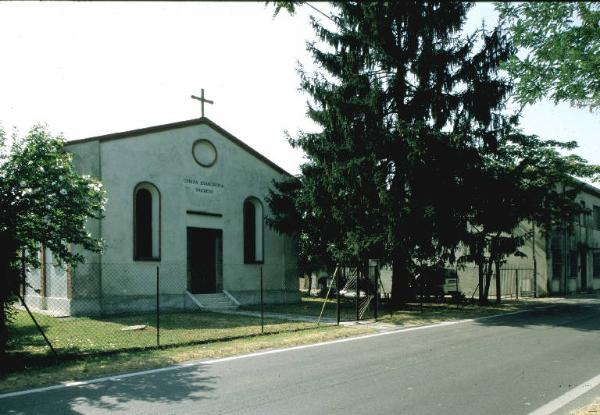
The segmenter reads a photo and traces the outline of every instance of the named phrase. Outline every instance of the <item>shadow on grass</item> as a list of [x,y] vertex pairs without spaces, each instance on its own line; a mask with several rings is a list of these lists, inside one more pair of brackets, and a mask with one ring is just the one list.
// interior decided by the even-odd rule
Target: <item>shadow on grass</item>
[[[536,303],[512,301],[507,301],[499,305],[492,303],[486,306],[478,306],[475,302],[431,301],[426,302],[422,305],[417,302],[408,303],[400,308],[394,308],[383,300],[378,306],[378,320],[383,322],[401,327],[436,323],[442,321],[488,317],[476,322],[480,325],[501,325],[521,327],[543,327],[556,326],[573,328],[577,330],[588,331],[600,329],[600,304],[584,300],[575,300],[569,304]],[[342,299],[340,306],[340,321],[356,321],[356,307],[354,299]],[[295,310],[302,310],[309,315],[319,314],[324,300],[318,298],[303,298],[302,304],[296,306]],[[336,305],[334,300],[329,300],[326,304],[324,316],[329,317],[336,315]],[[364,312],[361,319],[374,319],[374,308],[372,304]],[[265,307],[267,311],[277,311],[282,312],[286,310],[285,305]],[[527,311],[521,314],[510,314],[516,311]],[[293,307],[286,307],[294,312]],[[495,315],[499,317],[490,317]]]
[[[422,309],[419,303],[409,303],[400,308],[393,308],[389,306],[387,300],[381,300],[377,305],[377,312],[374,299],[368,300],[361,295],[357,304],[356,297],[341,297],[339,307],[340,322],[350,322],[358,320],[384,319],[404,313],[415,313],[423,311],[423,315],[432,316],[439,313],[440,318],[445,317],[448,313],[457,314],[469,314],[465,309],[465,304],[457,304],[451,301],[442,301],[434,302],[430,299]],[[332,320],[337,319],[337,302],[335,298],[326,299],[319,297],[302,297],[301,302],[296,304],[287,304],[265,305],[264,312],[277,313],[288,315],[313,316],[316,320],[322,312],[322,318]],[[244,310],[255,311],[260,311],[260,306],[245,306]]]
[[[301,302],[289,304],[268,304],[264,306],[264,311],[268,313],[276,313],[286,315],[296,315],[306,317],[312,317],[316,319],[320,316],[326,319],[335,319],[337,316],[337,303],[335,298],[330,298],[326,301],[323,297],[306,296],[301,298]],[[356,318],[356,303],[355,298],[345,297],[340,297],[340,311],[341,321],[351,321]],[[260,305],[242,306],[243,310],[258,312],[260,311]],[[372,303],[365,312],[362,319],[372,318],[373,308]],[[359,312],[365,304],[365,297],[359,298]]]
[[[153,349],[161,349],[192,345],[198,345],[237,340],[271,334],[290,333],[313,329],[317,326],[313,323],[301,323],[275,319],[264,319],[264,332],[259,318],[208,312],[184,313],[161,313],[160,331],[157,337],[155,314],[119,315],[107,317],[56,318],[42,315],[35,316],[59,356],[54,356],[28,316],[21,315],[10,325],[11,335],[8,350],[8,358],[0,368],[0,372],[9,373],[22,370],[28,367],[43,367],[66,361],[76,360],[84,356],[105,356],[125,352],[132,352]],[[135,325],[145,325],[143,330],[122,331],[122,328]]]
[[[14,326],[9,323],[9,332],[10,336],[8,342],[8,350],[20,349],[24,345],[28,345],[34,347],[45,347],[46,343],[37,328],[33,323],[25,326]],[[45,330],[47,329],[47,325],[43,325],[41,329]]]

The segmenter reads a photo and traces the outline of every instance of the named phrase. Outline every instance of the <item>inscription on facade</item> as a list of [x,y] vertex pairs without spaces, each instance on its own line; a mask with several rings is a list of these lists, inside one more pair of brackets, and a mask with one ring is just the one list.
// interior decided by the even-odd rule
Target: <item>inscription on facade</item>
[[186,177],[183,181],[186,186],[190,189],[192,189],[197,193],[208,194],[212,194],[218,189],[224,188],[224,185],[220,183],[211,181],[206,181],[199,179],[194,178]]

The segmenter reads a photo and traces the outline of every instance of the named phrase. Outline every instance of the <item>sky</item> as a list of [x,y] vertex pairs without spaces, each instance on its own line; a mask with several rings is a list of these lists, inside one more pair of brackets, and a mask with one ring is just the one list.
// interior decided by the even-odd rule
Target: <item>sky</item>
[[[309,22],[310,8],[302,6],[293,17],[283,12],[273,19],[273,7],[260,2],[228,3],[170,3],[0,2],[0,31],[2,62],[0,69],[0,122],[7,131],[17,128],[22,135],[37,122],[46,123],[53,133],[62,133],[67,140],[77,139],[200,117],[200,102],[189,98],[204,89],[206,98],[213,100],[215,105],[205,105],[206,116],[291,173],[296,174],[303,159],[303,151],[291,148],[285,138],[285,130],[294,135],[299,129],[310,130],[317,128],[306,116],[306,95],[300,91],[297,70],[300,63],[310,70],[315,69],[304,45],[315,37]],[[600,114],[544,101],[525,109],[521,124],[524,131],[548,139],[577,140],[581,146],[576,152],[590,162],[600,164]],[[496,21],[492,3],[480,3],[470,11],[466,29],[470,31],[485,21],[490,26]],[[317,7],[325,9],[327,5],[320,3]]]

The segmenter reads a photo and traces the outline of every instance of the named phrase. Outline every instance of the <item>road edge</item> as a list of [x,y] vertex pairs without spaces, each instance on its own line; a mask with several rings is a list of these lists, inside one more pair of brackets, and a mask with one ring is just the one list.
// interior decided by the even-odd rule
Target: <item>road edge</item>
[[344,338],[315,343],[260,351],[246,354],[229,356],[224,358],[194,360],[158,368],[102,377],[81,381],[62,382],[58,384],[44,387],[28,389],[0,394],[0,400],[15,397],[74,387],[90,385],[110,381],[120,381],[124,379],[151,374],[173,371],[196,366],[217,364],[224,362],[281,353],[342,343],[402,333],[467,323],[520,314],[536,310],[547,309],[555,306],[558,304],[550,304],[542,306],[534,306],[521,310],[481,317],[449,321],[426,325],[402,328],[383,332],[353,336]]

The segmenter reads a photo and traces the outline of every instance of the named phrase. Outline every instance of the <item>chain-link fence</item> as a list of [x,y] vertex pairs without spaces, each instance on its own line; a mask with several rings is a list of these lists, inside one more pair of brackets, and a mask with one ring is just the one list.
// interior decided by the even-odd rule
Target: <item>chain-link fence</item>
[[[148,262],[127,263],[86,263],[70,269],[48,261],[41,269],[29,270],[24,274],[20,297],[9,325],[10,334],[8,353],[28,359],[46,356],[52,349],[58,356],[74,356],[166,346],[215,342],[271,333],[293,332],[336,323],[380,318],[394,310],[389,305],[391,286],[391,270],[374,264],[361,268],[340,265],[334,271],[311,276],[310,289],[306,287],[306,279],[300,283],[293,264],[218,264],[213,267],[191,270],[190,263]],[[418,302],[444,302],[461,292],[467,297],[476,291],[476,272],[463,272],[415,278],[413,288]],[[501,273],[502,296],[515,298],[533,294],[533,270],[502,268]],[[489,296],[495,296],[496,284],[491,280]]]
[[[301,279],[300,288],[303,295],[303,301],[305,312],[311,312],[318,315],[321,322],[332,322],[357,321],[377,318],[380,310],[385,304],[389,298],[390,284],[385,284],[380,277],[380,268],[376,265],[370,265],[361,269],[354,267],[340,265],[332,272],[320,272],[310,276],[306,276]],[[312,307],[307,307],[306,304],[316,304]]]
[[336,320],[343,321],[359,321],[365,319],[377,318],[380,305],[381,305],[381,288],[378,282],[378,266],[370,266],[363,269],[359,269],[351,267],[340,267],[335,277],[334,286],[335,284],[334,296],[336,304]]
[[[295,273],[286,271],[285,264],[227,264],[190,271],[188,264],[163,262],[109,263],[83,263],[72,270],[49,262],[39,269],[29,270],[23,274],[23,282],[19,297],[9,323],[10,336],[8,348],[9,355],[27,357],[44,356],[53,351],[60,356],[74,356],[173,345],[195,344],[234,339],[263,334],[297,331],[316,327],[316,321],[288,318],[267,307],[279,307],[293,313],[298,311],[298,281]],[[224,285],[224,275],[230,279],[231,291]]]
[[[531,268],[502,267],[500,270],[500,293],[502,298],[515,299],[522,297],[533,297],[537,295],[535,286],[540,283],[536,279],[535,270]],[[460,290],[469,298],[477,298],[479,294],[478,267],[461,267],[458,271]],[[495,298],[497,290],[497,274],[493,272],[490,280],[488,292],[489,298]]]
[[[316,301],[325,306],[319,308],[323,321],[331,321],[344,322],[378,318],[394,312],[395,307],[390,302],[392,279],[392,268],[372,265],[361,272],[358,268],[339,266],[335,272],[326,273],[322,272],[302,279],[300,286],[304,296],[304,302]],[[413,299],[402,305],[408,310],[416,306],[421,307],[423,303],[452,304],[466,304],[478,297],[478,268],[472,266],[458,268],[437,268],[425,271],[409,280],[407,296]],[[512,268],[506,267],[501,269],[500,276],[501,297],[505,299],[516,299],[535,296],[535,274],[533,268]],[[488,292],[489,299],[496,297],[496,275],[492,274]]]
[[192,271],[188,263],[148,262],[129,263],[84,263],[70,270],[57,264],[47,263],[40,269],[29,270],[24,274],[20,300],[15,305],[16,311],[10,322],[9,354],[28,356],[44,356],[52,349],[58,355],[73,356],[165,346],[213,342],[264,334],[298,331],[346,321],[355,321],[376,318],[389,297],[390,286],[381,282],[379,266],[373,265],[360,269],[340,265],[336,271],[315,282],[313,294],[301,297],[298,277],[292,264],[218,264],[214,267]]

